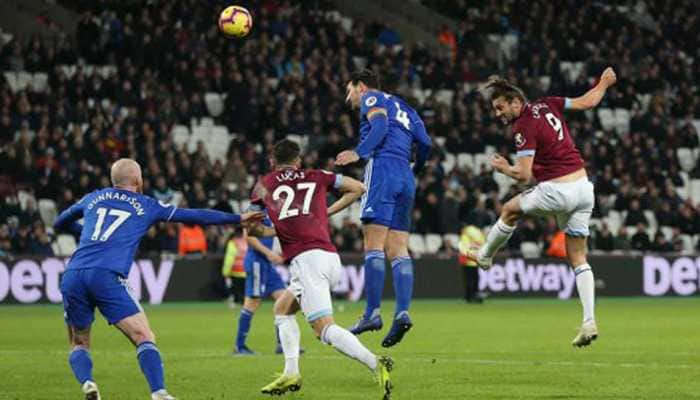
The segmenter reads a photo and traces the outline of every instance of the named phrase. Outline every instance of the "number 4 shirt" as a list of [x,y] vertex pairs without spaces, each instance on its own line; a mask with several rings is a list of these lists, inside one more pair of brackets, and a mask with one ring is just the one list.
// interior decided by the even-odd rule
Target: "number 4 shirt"
[[274,225],[286,262],[289,262],[300,253],[314,249],[319,249],[331,252],[336,252],[330,237],[326,200],[328,189],[341,187],[343,176],[326,171],[310,169],[304,170],[291,167],[277,170],[265,176],[256,184],[251,201],[253,205],[267,210],[268,214]]
[[569,100],[562,97],[547,97],[525,104],[521,114],[512,125],[513,136],[518,157],[534,156],[533,175],[538,182],[554,179],[574,172],[584,167],[584,162],[571,137],[563,115],[563,110],[568,107]]

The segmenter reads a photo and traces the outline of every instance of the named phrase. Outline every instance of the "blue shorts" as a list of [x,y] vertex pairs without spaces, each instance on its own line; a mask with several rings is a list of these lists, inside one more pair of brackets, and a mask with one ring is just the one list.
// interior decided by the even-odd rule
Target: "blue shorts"
[[415,194],[415,182],[413,173],[408,161],[392,158],[369,159],[371,160],[366,164],[364,182],[368,189],[362,198],[361,207],[362,211],[361,218],[364,224],[377,224],[386,226],[390,229],[409,232],[411,228],[411,220]]
[[64,315],[67,324],[79,329],[88,328],[94,320],[94,311],[96,306],[110,324],[114,324],[125,318],[143,311],[128,285],[126,278],[111,270],[98,268],[88,269],[68,269],[63,275],[60,288],[63,297]]
[[253,298],[265,298],[270,296],[276,291],[285,289],[286,286],[275,268],[267,259],[263,259],[256,257],[246,257],[244,264],[246,273],[245,296]]

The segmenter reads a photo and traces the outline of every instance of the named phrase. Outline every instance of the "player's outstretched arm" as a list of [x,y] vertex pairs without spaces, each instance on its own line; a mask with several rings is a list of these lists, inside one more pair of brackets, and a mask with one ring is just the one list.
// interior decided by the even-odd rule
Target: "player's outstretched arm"
[[616,83],[616,75],[612,67],[608,67],[602,74],[597,85],[582,96],[572,99],[568,108],[575,110],[587,110],[597,106],[604,96],[608,88]]
[[362,196],[366,191],[366,187],[362,182],[346,176],[342,176],[342,180],[338,188],[338,189],[342,194],[341,198],[328,207],[327,213],[330,216],[335,214],[346,208]]
[[59,214],[53,225],[54,231],[64,231],[79,235],[81,234],[82,229],[82,225],[77,222],[83,215],[83,209],[81,204],[82,200],[80,202],[76,203]]
[[357,161],[361,158],[366,158],[370,156],[374,150],[384,139],[388,131],[389,124],[385,108],[377,108],[372,110],[367,114],[371,126],[370,131],[355,150],[346,150],[338,154],[336,158],[335,164],[341,166],[353,163]]
[[261,212],[246,212],[241,215],[206,209],[182,209],[178,208],[173,211],[169,221],[189,224],[206,225],[241,224],[262,220],[265,215]]

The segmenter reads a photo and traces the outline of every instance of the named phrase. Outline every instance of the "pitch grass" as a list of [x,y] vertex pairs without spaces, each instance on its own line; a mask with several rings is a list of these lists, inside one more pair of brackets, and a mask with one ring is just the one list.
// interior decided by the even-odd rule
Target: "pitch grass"
[[[598,299],[598,317],[602,336],[588,349],[573,349],[569,344],[579,320],[580,308],[577,301],[537,300],[492,300],[481,306],[466,305],[458,301],[415,301],[411,311],[416,326],[401,344],[387,352],[378,345],[385,332],[361,335],[360,339],[374,351],[390,354],[396,361],[393,377],[396,387],[394,399],[679,399],[700,398],[700,297],[680,299]],[[283,358],[272,354],[274,343],[270,302],[265,304],[256,314],[248,345],[263,354],[255,357],[232,357],[230,353],[239,310],[230,311],[224,303],[188,303],[146,307],[164,358],[167,388],[180,399],[260,399],[259,388],[271,381],[273,373],[282,371]],[[4,306],[0,306],[0,399],[82,399],[67,363],[68,351],[60,306]],[[286,396],[291,399],[378,399],[378,390],[366,369],[318,342],[299,316],[305,353],[301,361],[304,384],[302,391]],[[103,399],[148,399],[148,389],[137,364],[134,350],[122,335],[97,316],[92,343],[95,378],[101,388]],[[346,327],[358,316],[362,305],[339,302],[336,308],[336,319]],[[393,305],[385,304],[386,322]]]

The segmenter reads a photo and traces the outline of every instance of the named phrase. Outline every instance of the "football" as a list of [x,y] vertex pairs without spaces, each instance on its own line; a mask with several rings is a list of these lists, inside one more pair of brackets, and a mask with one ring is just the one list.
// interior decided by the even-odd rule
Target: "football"
[[240,6],[233,5],[224,9],[220,14],[218,24],[220,31],[227,36],[242,38],[249,34],[252,28],[252,17],[249,11],[245,8]]

